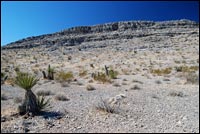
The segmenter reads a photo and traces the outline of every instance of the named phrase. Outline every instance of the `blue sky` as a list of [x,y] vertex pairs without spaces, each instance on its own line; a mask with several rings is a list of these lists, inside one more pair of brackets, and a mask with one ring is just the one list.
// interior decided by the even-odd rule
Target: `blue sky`
[[16,2],[12,1],[7,2],[1,2],[1,46],[23,38],[45,34],[57,32],[71,27],[78,26],[82,26],[99,24],[111,22],[133,20],[147,20],[158,21],[169,20],[188,19],[193,20],[199,22],[199,3],[197,2],[183,1],[167,2],[163,2],[155,1],[157,2],[133,1],[128,1],[124,2],[114,1],[109,2],[103,1],[96,2],[88,1],[89,2],[84,1],[80,2],[76,1],[62,1],[58,2],[50,1],[39,2],[29,1],[20,1]]

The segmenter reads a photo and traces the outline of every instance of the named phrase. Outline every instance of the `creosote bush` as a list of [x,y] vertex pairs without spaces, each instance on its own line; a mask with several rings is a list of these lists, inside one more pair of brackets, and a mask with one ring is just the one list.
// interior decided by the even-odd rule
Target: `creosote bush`
[[155,74],[159,76],[167,74],[170,74],[172,70],[172,68],[170,66],[169,68],[161,69],[152,69],[151,72],[153,74]]
[[109,77],[105,74],[101,72],[98,72],[98,74],[94,74],[93,76],[94,80],[104,83],[111,83],[111,81]]
[[74,77],[72,72],[66,72],[62,71],[60,72],[59,72],[57,76],[57,80],[61,82],[67,82],[65,81],[69,82],[72,81],[72,80]]
[[86,76],[87,75],[87,71],[85,70],[83,70],[79,72],[79,76],[82,77]]
[[175,70],[178,72],[194,72],[198,70],[199,68],[199,66],[189,66],[191,67],[187,66],[178,66],[174,68],[176,69]]

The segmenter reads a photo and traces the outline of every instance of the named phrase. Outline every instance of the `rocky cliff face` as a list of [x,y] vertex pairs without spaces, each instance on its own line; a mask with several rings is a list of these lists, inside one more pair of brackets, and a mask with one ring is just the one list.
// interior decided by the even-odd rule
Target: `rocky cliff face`
[[11,43],[1,48],[4,49],[33,48],[34,47],[49,47],[70,46],[74,46],[79,45],[86,42],[111,40],[120,39],[132,39],[136,37],[143,37],[155,35],[158,36],[168,36],[172,37],[177,35],[184,34],[190,32],[190,34],[194,34],[197,33],[190,29],[197,29],[199,28],[199,24],[195,22],[188,20],[178,20],[176,21],[165,21],[161,22],[145,21],[132,21],[120,22],[110,23],[92,26],[84,26],[69,28],[69,29],[58,32],[51,34],[42,35],[40,36],[30,37]]

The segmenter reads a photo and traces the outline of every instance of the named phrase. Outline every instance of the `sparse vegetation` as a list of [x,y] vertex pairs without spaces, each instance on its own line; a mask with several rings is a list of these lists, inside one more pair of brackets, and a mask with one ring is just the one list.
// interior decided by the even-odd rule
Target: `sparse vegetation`
[[118,113],[117,109],[118,109],[117,105],[112,105],[105,100],[102,100],[101,98],[101,100],[95,108],[96,108],[96,110],[102,111],[108,113]]
[[97,89],[95,87],[91,85],[87,85],[86,89],[89,91],[92,91]]
[[191,73],[187,73],[185,76],[188,84],[199,84],[199,75],[195,74],[197,73],[189,72]]
[[152,69],[151,72],[153,74],[155,74],[159,76],[169,74],[171,73],[172,69],[170,66],[169,68],[161,69]]
[[110,71],[109,69],[109,75],[111,79],[116,79],[118,74],[118,72],[111,69]]
[[69,87],[69,84],[66,82],[61,82],[61,86],[64,87]]
[[140,90],[141,89],[138,85],[135,85],[129,89],[133,90]]
[[79,72],[79,76],[82,77],[86,76],[87,75],[87,71],[85,70],[83,70]]
[[199,66],[189,66],[191,67],[187,66],[178,66],[174,68],[176,69],[175,70],[178,72],[194,72],[198,70],[199,68]]
[[51,91],[47,90],[40,90],[36,93],[38,97],[39,96],[46,96],[53,95],[53,93]]
[[105,83],[111,83],[111,81],[109,77],[107,77],[107,75],[101,72],[98,72],[98,74],[94,74],[93,76],[94,80]]
[[118,83],[113,83],[113,86],[118,87],[120,87],[120,84]]
[[184,96],[182,92],[178,91],[180,92],[173,91],[169,93],[169,96],[176,97],[174,96],[183,97]]
[[1,72],[1,84],[4,84],[8,77],[9,76],[5,75],[5,73]]
[[157,84],[161,84],[162,82],[160,80],[156,80],[155,83]]
[[133,79],[132,82],[139,83],[139,84],[143,84],[143,82],[135,79]]
[[72,80],[74,77],[72,72],[66,72],[62,71],[60,72],[59,72],[57,76],[57,80],[61,82],[67,82],[65,81],[69,82],[72,81]]
[[59,94],[55,96],[55,99],[59,101],[68,101],[69,100],[66,96]]

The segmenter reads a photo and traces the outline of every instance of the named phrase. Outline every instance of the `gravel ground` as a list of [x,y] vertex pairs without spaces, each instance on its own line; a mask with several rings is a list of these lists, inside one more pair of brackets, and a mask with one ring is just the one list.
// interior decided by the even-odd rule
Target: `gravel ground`
[[[8,98],[7,100],[1,100],[1,131],[4,132],[73,132],[77,133],[82,132],[129,132],[127,133],[144,132],[192,132],[199,133],[199,85],[183,85],[163,84],[159,85],[155,83],[151,85],[139,84],[140,89],[138,90],[129,89],[124,86],[116,87],[110,84],[93,84],[97,90],[87,91],[84,85],[80,86],[72,83],[69,87],[61,87],[60,83],[44,82],[41,86],[37,85],[32,89],[35,93],[41,89],[50,90],[53,94],[48,98],[51,98],[51,103],[52,107],[50,111],[43,114],[43,115],[25,119],[23,117],[11,116],[8,114],[15,113],[18,104],[14,103],[13,98],[18,97],[23,97],[25,92],[21,89],[7,85],[1,85],[1,92],[5,94]],[[116,106],[116,113],[108,113],[100,111],[95,108],[101,100],[101,98],[106,100],[121,94],[125,95],[125,97],[119,101],[119,105]],[[56,93],[66,95],[69,100],[67,101],[59,101],[55,100]],[[171,95],[172,92],[181,93],[180,97]]]

